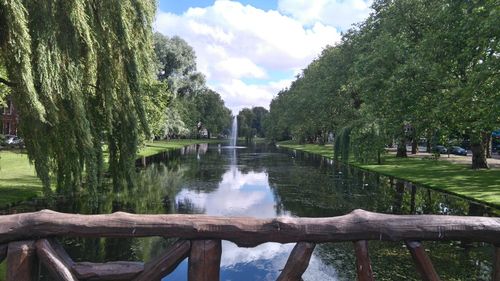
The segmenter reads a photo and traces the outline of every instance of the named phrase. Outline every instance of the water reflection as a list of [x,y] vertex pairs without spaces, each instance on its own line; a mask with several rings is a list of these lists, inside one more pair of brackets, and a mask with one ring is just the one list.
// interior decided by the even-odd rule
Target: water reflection
[[231,165],[230,169],[222,175],[222,179],[218,186],[214,191],[210,192],[201,191],[197,188],[187,187],[181,190],[175,200],[182,201],[188,199],[197,207],[204,210],[204,214],[226,216],[246,216],[270,218],[276,216],[274,195],[270,191],[267,174],[263,172],[259,173],[251,172],[245,174],[238,170],[237,165]]
[[[119,192],[108,191],[97,194],[83,194],[77,197],[58,197],[53,200],[28,202],[0,212],[4,213],[25,212],[48,208],[66,212],[92,214],[125,211],[133,213],[200,213],[225,216],[248,216],[264,218],[279,216],[323,217],[343,215],[357,208],[384,213],[414,214],[499,215],[499,211],[479,204],[379,175],[335,163],[328,159],[295,151],[278,150],[272,146],[252,145],[246,148],[228,149],[218,145],[194,145],[177,151],[164,153],[139,160],[135,188]],[[224,240],[223,248],[221,280],[269,280],[277,277],[284,265],[293,245],[268,243],[249,249],[240,248]],[[100,239],[66,238],[62,241],[71,256],[78,260],[100,262],[118,260],[151,260],[172,244],[173,240],[160,237],[135,239]],[[433,261],[443,280],[485,280],[492,268],[491,261],[492,249],[487,244],[443,243],[425,243]],[[317,246],[303,280],[354,280],[355,276],[352,243],[328,243]],[[374,270],[379,280],[419,280],[413,264],[406,249],[400,243],[370,242],[370,253]],[[186,280],[188,264],[184,262],[167,280]]]

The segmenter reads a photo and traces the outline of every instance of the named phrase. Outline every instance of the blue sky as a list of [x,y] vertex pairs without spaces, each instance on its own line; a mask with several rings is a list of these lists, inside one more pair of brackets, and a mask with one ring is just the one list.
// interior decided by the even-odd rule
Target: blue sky
[[[216,0],[159,0],[159,7],[162,11],[175,13],[176,14],[181,14],[188,10],[188,8],[193,7],[207,7],[212,5]],[[251,5],[254,7],[265,10],[277,9],[277,0],[244,0],[240,1],[237,1],[245,5]]]
[[196,51],[198,70],[206,76],[208,86],[220,94],[229,108],[236,114],[244,107],[261,106],[268,108],[270,101],[282,89],[289,86],[297,74],[316,58],[327,45],[335,45],[341,39],[341,32],[346,30],[353,24],[366,18],[370,12],[371,0],[197,0],[160,0],[154,29],[168,36],[178,35],[188,42]]

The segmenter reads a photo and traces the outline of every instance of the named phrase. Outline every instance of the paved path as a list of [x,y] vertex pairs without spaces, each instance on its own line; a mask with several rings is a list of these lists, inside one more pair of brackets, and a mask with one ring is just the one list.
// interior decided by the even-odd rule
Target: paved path
[[[442,154],[440,158],[438,159],[448,161],[455,163],[466,164],[472,165],[472,159],[471,152],[468,152],[469,156],[450,155],[446,154]],[[494,153],[492,158],[488,158],[487,161],[490,167],[491,168],[500,169],[500,156],[498,153]],[[425,152],[420,152],[416,154],[412,155],[410,151],[408,151],[408,156],[411,157],[416,158],[421,157],[419,158],[427,157],[431,157],[433,156],[429,153]],[[395,153],[395,149],[394,151],[390,150],[389,153]]]

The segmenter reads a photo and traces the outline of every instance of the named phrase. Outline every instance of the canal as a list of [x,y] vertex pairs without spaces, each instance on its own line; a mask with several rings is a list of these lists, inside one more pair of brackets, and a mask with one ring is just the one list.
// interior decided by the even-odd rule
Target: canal
[[[135,213],[167,213],[204,214],[222,216],[245,216],[268,218],[279,216],[318,217],[340,216],[358,208],[370,211],[394,214],[426,214],[496,216],[500,215],[500,210],[401,181],[339,164],[318,156],[263,144],[254,144],[232,148],[216,144],[189,146],[178,151],[164,153],[138,161],[137,186],[125,191],[111,190],[96,194],[87,193],[76,198],[61,197],[24,203],[2,211],[3,214],[32,211],[48,208],[63,212],[93,214],[120,211]],[[293,245],[287,244],[267,243],[254,248],[241,248],[224,240],[221,264],[221,280],[275,280],[284,265]],[[424,242],[442,280],[489,280],[491,275],[493,248],[487,244],[462,242]],[[174,241],[160,237],[124,239],[101,238],[97,239],[84,239],[64,238],[61,242],[76,261],[150,260],[159,254]],[[355,280],[355,259],[351,243],[325,243],[317,246],[303,280]],[[369,244],[373,270],[377,280],[419,280],[411,258],[403,243],[394,243],[373,241]],[[186,280],[188,265],[185,261],[165,280]]]

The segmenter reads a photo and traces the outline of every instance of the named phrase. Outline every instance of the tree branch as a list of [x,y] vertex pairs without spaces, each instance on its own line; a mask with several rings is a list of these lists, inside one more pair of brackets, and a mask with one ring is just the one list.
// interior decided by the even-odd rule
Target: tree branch
[[1,77],[0,78],[0,83],[2,83],[10,87],[13,87],[17,85],[17,83],[12,82],[5,79]]

